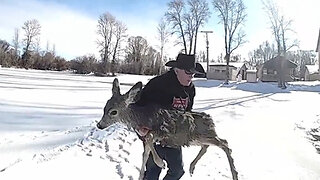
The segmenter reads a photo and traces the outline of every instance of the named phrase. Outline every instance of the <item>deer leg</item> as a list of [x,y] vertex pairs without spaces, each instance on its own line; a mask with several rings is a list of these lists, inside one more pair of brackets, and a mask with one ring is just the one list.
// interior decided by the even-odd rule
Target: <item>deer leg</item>
[[142,160],[142,165],[140,169],[139,180],[143,180],[146,166],[147,161],[149,157],[150,151],[149,145],[145,142],[143,142],[144,148],[144,150]]
[[148,133],[148,135],[146,135],[146,142],[144,142],[148,145],[153,157],[153,159],[156,165],[162,168],[163,169],[165,168],[165,164],[161,158],[160,158],[153,145],[153,137],[152,133]]
[[196,157],[192,162],[190,165],[189,170],[190,175],[192,176],[193,172],[194,172],[195,166],[202,156],[206,153],[207,149],[209,146],[210,145],[204,145],[200,147],[202,148],[201,149]]
[[208,139],[208,142],[204,144],[208,144],[207,143],[215,145],[219,147],[226,153],[228,160],[230,168],[232,174],[233,180],[238,180],[238,171],[237,173],[236,169],[234,165],[234,161],[231,155],[231,150],[228,146],[228,144],[226,140],[222,139],[221,139],[216,136],[216,137],[212,139]]
[[153,158],[154,161],[156,165],[163,169],[166,167],[164,162],[163,161],[159,156],[155,149],[154,148],[153,144],[149,145],[152,147],[150,148]]
[[221,148],[223,149],[227,156],[229,163],[230,169],[232,174],[233,180],[238,180],[238,173],[234,165],[234,161],[231,155],[232,150],[228,147],[228,145],[227,141],[223,139],[219,139],[222,144],[223,144]]

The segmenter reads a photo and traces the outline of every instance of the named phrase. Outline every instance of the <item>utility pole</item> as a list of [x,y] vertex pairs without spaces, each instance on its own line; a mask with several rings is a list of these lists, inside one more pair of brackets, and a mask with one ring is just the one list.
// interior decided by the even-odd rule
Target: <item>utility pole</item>
[[206,45],[207,51],[207,74],[208,76],[209,68],[209,46],[208,33],[213,33],[213,31],[200,31],[201,33],[205,33],[206,35],[206,43],[207,47]]

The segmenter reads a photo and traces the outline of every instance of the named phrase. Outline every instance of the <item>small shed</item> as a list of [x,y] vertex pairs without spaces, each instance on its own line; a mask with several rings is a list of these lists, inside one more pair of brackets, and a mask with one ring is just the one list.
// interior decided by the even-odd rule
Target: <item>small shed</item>
[[318,69],[319,71],[318,67],[319,69],[318,65],[306,65],[306,70],[304,75],[304,79],[307,81],[311,81],[320,80],[320,75]]
[[294,71],[297,66],[295,63],[287,59],[283,56],[277,56],[267,61],[261,66],[259,68],[258,73],[258,77],[261,81],[266,82],[277,82],[280,76],[282,75],[287,82],[289,81],[293,81],[294,79]]
[[[245,64],[245,63],[240,62],[238,63],[230,63],[229,66],[229,80],[235,81],[238,79],[245,80],[246,78],[246,72],[247,68]],[[207,74],[207,78],[210,79],[221,80],[225,80],[226,74],[226,63],[214,63],[209,65],[209,71]]]
[[257,82],[257,71],[255,70],[247,70],[246,72],[247,76],[246,80],[247,78],[247,82]]

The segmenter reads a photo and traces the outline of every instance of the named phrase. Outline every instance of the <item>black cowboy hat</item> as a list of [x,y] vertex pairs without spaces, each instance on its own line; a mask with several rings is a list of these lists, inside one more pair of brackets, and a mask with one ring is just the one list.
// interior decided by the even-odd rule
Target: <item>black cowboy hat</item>
[[181,69],[197,74],[203,74],[205,73],[200,71],[204,71],[196,67],[202,67],[199,63],[195,63],[195,55],[179,54],[178,55],[176,60],[169,61],[164,65],[170,67],[175,67]]

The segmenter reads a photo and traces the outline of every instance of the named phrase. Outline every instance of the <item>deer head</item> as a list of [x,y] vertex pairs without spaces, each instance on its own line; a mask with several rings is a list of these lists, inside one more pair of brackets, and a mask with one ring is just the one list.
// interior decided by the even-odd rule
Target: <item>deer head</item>
[[112,96],[107,102],[104,108],[104,113],[101,120],[100,121],[96,126],[100,129],[104,129],[117,122],[120,122],[121,118],[120,115],[120,111],[121,111],[129,106],[128,105],[134,102],[135,102],[137,96],[142,88],[142,83],[140,82],[136,83],[128,92],[123,95],[120,94],[119,80],[116,77],[113,82],[112,92]]

